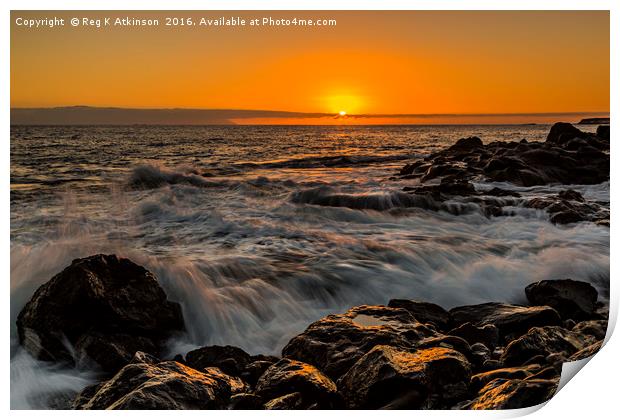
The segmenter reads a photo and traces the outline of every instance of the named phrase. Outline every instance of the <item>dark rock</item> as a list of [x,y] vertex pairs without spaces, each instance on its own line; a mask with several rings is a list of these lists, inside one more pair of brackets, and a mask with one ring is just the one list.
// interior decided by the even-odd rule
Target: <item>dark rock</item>
[[257,410],[263,408],[262,398],[252,393],[240,393],[231,396],[230,401],[228,408],[236,410]]
[[561,353],[568,357],[590,344],[591,340],[587,340],[581,335],[557,326],[549,326],[545,327],[535,327],[529,330],[528,333],[513,341],[507,346],[500,360],[506,366],[519,366],[531,358],[537,355],[547,356],[554,353]]
[[610,139],[610,126],[608,125],[600,125],[599,127],[598,125],[596,132],[596,136],[602,139],[602,140],[606,140],[609,141]]
[[228,375],[239,376],[241,372],[251,361],[251,356],[243,350],[239,348],[231,346],[224,346],[214,345],[200,348],[189,352],[185,357],[186,365],[191,367],[197,370],[201,370],[207,367],[215,367],[219,368]]
[[514,197],[518,198],[522,195],[515,191],[511,191],[503,189],[496,187],[495,187],[490,190],[484,192],[485,195],[501,197]]
[[134,336],[127,334],[108,334],[93,332],[95,333],[86,333],[80,336],[75,344],[75,352],[76,364],[82,368],[95,367],[90,365],[94,362],[102,369],[107,372],[115,372],[125,365],[129,363],[134,355],[141,352],[150,353],[158,353],[159,349],[153,340],[140,336]]
[[96,255],[87,258],[74,260],[72,264],[39,288],[18,316],[17,323],[20,342],[35,357],[43,360],[76,362],[73,352],[66,348],[65,342],[77,347],[77,357],[87,356],[111,372],[129,361],[137,350],[153,351],[172,332],[183,328],[183,320],[179,304],[166,301],[166,295],[150,272],[128,260],[111,255]]
[[453,335],[461,337],[467,341],[471,346],[475,343],[483,343],[488,349],[493,349],[499,344],[499,330],[495,325],[487,324],[479,327],[469,322],[467,322],[449,331],[447,335]]
[[546,142],[494,142],[484,145],[478,138],[462,139],[452,146],[430,155],[423,160],[405,166],[400,173],[409,178],[419,178],[423,183],[438,178],[451,178],[453,182],[458,180],[465,181],[480,177],[497,182],[509,182],[524,186],[542,185],[551,183],[572,184],[598,184],[609,179],[609,140],[583,132],[569,124],[559,123],[552,128]]
[[540,404],[547,401],[552,398],[556,391],[558,382],[553,380],[532,380],[510,379],[495,379],[489,383],[481,390],[476,398],[469,404],[467,408],[478,410],[512,409],[529,407]]
[[575,320],[588,319],[595,310],[595,306],[598,296],[596,289],[586,282],[564,279],[566,280],[544,280],[528,285],[525,290],[526,295],[529,301],[534,305],[545,305],[553,307],[565,319],[569,318]]
[[575,361],[590,357],[597,353],[602,346],[604,340],[601,340],[584,348],[570,356],[569,361]]
[[554,124],[551,128],[546,140],[547,143],[561,144],[565,143],[575,138],[587,138],[591,136],[583,132],[569,123],[559,122]]
[[589,321],[583,321],[575,325],[572,329],[572,331],[582,335],[586,335],[593,336],[597,340],[603,340],[606,335],[608,323],[607,320],[591,320]]
[[586,201],[580,193],[572,190],[561,191],[557,196],[536,197],[524,203],[525,207],[543,210],[550,214],[550,221],[555,224],[566,224],[587,221],[598,222],[608,220],[609,216],[609,210],[596,203]]
[[524,379],[530,376],[536,371],[540,370],[540,365],[532,365],[530,366],[502,368],[484,372],[471,376],[471,382],[470,389],[476,393],[490,382],[496,379]]
[[[126,365],[113,378],[101,384],[93,395],[80,396],[76,401],[76,408],[81,409],[222,409],[227,407],[231,395],[246,391],[246,385],[239,379],[226,375],[216,368],[210,368],[202,372],[193,369],[176,362],[162,362],[157,364],[142,363]],[[87,393],[91,394],[94,389],[90,389]]]
[[150,354],[141,351],[137,351],[131,359],[129,363],[130,364],[144,363],[151,364],[157,364],[161,362],[158,358]]
[[470,137],[468,138],[463,138],[458,140],[455,144],[450,147],[451,150],[457,150],[461,151],[466,150],[471,150],[477,148],[483,147],[483,143],[480,138],[476,137]]
[[360,359],[355,364],[339,381],[339,389],[344,396],[348,407],[358,409],[386,408],[403,409],[428,408],[438,408],[461,399],[466,395],[471,373],[470,364],[463,355],[456,351],[438,347],[419,350],[414,352],[402,351],[389,346],[377,346]]
[[384,344],[399,348],[414,348],[419,341],[425,338],[438,335],[436,331],[418,322],[410,312],[404,309],[381,306],[359,306],[351,309],[344,314],[330,315],[312,324],[301,334],[293,338],[284,348],[282,352],[283,357],[302,361],[317,367],[331,378],[335,380],[345,373],[355,362],[376,345]]
[[514,335],[518,335],[527,331],[532,327],[536,326],[559,325],[561,321],[557,312],[552,308],[548,306],[540,306],[528,307],[513,305],[502,303],[483,303],[483,304],[464,306],[454,308],[449,311],[453,321],[453,325],[460,326],[468,322],[476,326],[483,327],[484,325],[491,324],[498,328],[500,337],[504,337],[509,334]]
[[294,393],[299,393],[300,405],[307,406],[315,404],[319,404],[321,408],[326,409],[337,408],[340,404],[340,400],[335,383],[315,367],[305,363],[293,360],[285,359],[281,359],[265,371],[258,381],[254,392],[266,400],[282,397]]
[[530,380],[531,379],[551,379],[559,381],[558,373],[562,373],[557,371],[554,367],[547,367],[543,369],[542,369],[535,373],[534,373],[526,378],[526,379]]
[[422,323],[432,323],[439,329],[446,329],[450,322],[450,316],[448,312],[440,306],[433,303],[402,299],[391,299],[388,304],[389,307],[406,309],[408,311],[414,316],[416,320]]
[[264,372],[271,366],[275,363],[273,360],[255,360],[244,367],[239,376],[245,381],[251,385],[255,385]]
[[295,410],[304,409],[304,403],[302,394],[298,392],[294,392],[280,397],[275,398],[271,400],[264,404],[264,409],[269,410]]

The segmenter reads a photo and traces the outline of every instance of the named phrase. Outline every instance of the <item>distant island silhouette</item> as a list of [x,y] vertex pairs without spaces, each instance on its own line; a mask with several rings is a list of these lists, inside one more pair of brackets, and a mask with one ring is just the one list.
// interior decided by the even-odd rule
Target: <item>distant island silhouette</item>
[[310,119],[338,119],[355,120],[362,124],[373,119],[401,119],[414,118],[424,121],[438,118],[463,117],[475,119],[481,117],[541,117],[558,116],[557,120],[566,119],[573,121],[580,119],[582,124],[598,124],[601,122],[583,122],[587,121],[604,121],[609,122],[609,118],[600,117],[594,118],[584,118],[596,115],[604,115],[609,113],[603,112],[515,113],[477,114],[409,114],[405,113],[395,114],[348,114],[344,116],[334,113],[299,112],[272,110],[216,109],[166,108],[133,108],[77,106],[65,106],[63,107],[37,108],[11,108],[11,125],[238,125],[240,120],[275,119],[289,120]]

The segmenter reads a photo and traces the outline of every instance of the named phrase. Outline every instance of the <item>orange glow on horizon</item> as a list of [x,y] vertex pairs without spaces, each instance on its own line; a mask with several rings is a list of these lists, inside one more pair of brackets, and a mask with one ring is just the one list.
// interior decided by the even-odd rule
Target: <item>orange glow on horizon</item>
[[[327,113],[335,118],[319,120],[321,124],[359,124],[358,114],[478,114],[494,113],[609,112],[609,11],[518,11],[306,12],[268,12],[273,17],[325,17],[337,19],[337,26],[328,28],[281,27],[277,28],[115,28],[107,29],[62,27],[53,29],[31,30],[15,26],[15,15],[41,19],[51,13],[13,11],[11,33],[11,107],[46,107],[79,105],[148,108],[200,108],[272,110]],[[216,15],[256,17],[266,12],[186,12],[188,16]],[[128,16],[126,12],[79,12],[79,16]],[[142,17],[162,17],[168,14],[160,12],[131,12]],[[70,17],[76,12],[56,12],[52,15]]]

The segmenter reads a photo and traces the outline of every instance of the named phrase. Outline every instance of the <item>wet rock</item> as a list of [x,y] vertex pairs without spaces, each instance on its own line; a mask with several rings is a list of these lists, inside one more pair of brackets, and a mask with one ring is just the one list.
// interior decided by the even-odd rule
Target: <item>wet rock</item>
[[137,352],[154,353],[158,353],[159,349],[153,340],[144,337],[125,334],[86,333],[81,335],[75,344],[75,350],[76,364],[81,368],[96,368],[96,366],[92,366],[93,362],[104,371],[109,372],[116,372],[122,367],[130,362],[132,358]]
[[569,361],[575,361],[590,357],[597,353],[602,346],[604,340],[601,340],[584,348],[570,356]]
[[101,384],[93,395],[80,396],[76,401],[76,408],[81,409],[222,409],[227,407],[231,395],[243,392],[247,386],[239,379],[226,375],[216,368],[210,368],[202,372],[193,369],[176,362],[169,361],[156,364],[145,363],[131,364],[124,367],[111,379]]
[[534,305],[546,305],[552,307],[558,311],[562,318],[577,320],[590,318],[595,309],[596,302],[598,298],[598,294],[595,288],[588,283],[569,279],[563,280],[544,280],[528,285],[525,290],[526,295],[529,301]]
[[475,343],[483,343],[488,349],[493,349],[499,344],[499,330],[495,325],[487,324],[479,327],[469,322],[467,322],[449,331],[447,334],[461,337],[467,341],[471,346]]
[[528,307],[513,305],[502,303],[483,303],[483,304],[463,306],[454,308],[449,311],[453,321],[453,325],[460,326],[466,323],[481,327],[490,324],[497,327],[500,337],[504,337],[508,335],[519,335],[527,331],[532,327],[536,326],[559,325],[561,322],[559,315],[554,309],[548,306],[538,306]]
[[414,348],[422,339],[438,335],[436,331],[418,322],[410,312],[404,309],[381,306],[359,306],[351,309],[344,314],[329,315],[313,323],[301,334],[293,338],[283,349],[282,355],[287,358],[302,361],[317,367],[328,376],[335,380],[341,376],[360,358],[375,346],[384,344],[399,348]]
[[573,332],[583,335],[587,335],[592,336],[597,340],[602,340],[605,338],[608,324],[606,320],[591,320],[589,321],[583,321],[575,325],[572,329]]
[[531,358],[537,355],[547,356],[556,353],[561,353],[567,358],[578,351],[590,344],[592,340],[588,340],[581,335],[557,326],[548,326],[546,327],[535,327],[529,330],[528,333],[513,341],[507,346],[500,360],[506,366],[519,366]]
[[402,299],[391,299],[388,304],[389,307],[406,309],[408,311],[414,316],[416,320],[422,323],[431,323],[441,330],[447,328],[450,322],[450,316],[448,312],[440,306],[433,303]]
[[470,389],[476,393],[490,382],[496,379],[524,379],[530,376],[535,372],[540,371],[540,365],[529,365],[531,366],[516,367],[502,368],[484,372],[471,376],[471,382]]
[[462,354],[454,350],[438,347],[419,350],[413,352],[401,351],[389,346],[376,346],[355,364],[339,381],[339,389],[344,396],[348,407],[358,409],[386,408],[401,409],[428,408],[438,408],[463,398],[466,394],[471,372],[470,364]]
[[559,371],[554,367],[550,366],[540,370],[538,372],[534,373],[526,378],[526,379],[530,380],[531,379],[551,379],[560,381],[559,380],[559,375],[561,374],[561,370]]
[[549,400],[554,394],[557,388],[558,381],[552,380],[532,380],[510,379],[495,379],[489,383],[480,391],[478,396],[466,407],[475,410],[485,410],[508,409],[525,408],[540,404]]
[[[138,349],[156,354],[164,339],[174,332],[183,329],[183,321],[180,306],[167,300],[166,295],[150,272],[128,260],[114,255],[95,255],[87,258],[74,260],[72,264],[39,288],[19,314],[17,324],[20,342],[32,355],[41,360],[62,361],[74,363],[89,357],[108,372],[113,372],[128,362]],[[75,353],[67,348],[67,344],[77,347]]]
[[335,383],[315,367],[306,363],[288,359],[282,359],[266,370],[257,382],[255,393],[267,400],[278,398],[294,393],[299,394],[299,406],[307,406],[317,404],[323,409],[337,408],[340,404],[340,400]]
[[587,202],[580,193],[572,190],[565,190],[555,196],[537,197],[530,200],[525,203],[525,207],[543,210],[550,214],[550,221],[555,224],[567,224],[585,221],[599,222],[609,219],[609,210],[596,203]]
[[224,346],[214,345],[200,348],[189,352],[185,357],[186,365],[197,370],[201,370],[207,367],[216,367],[221,369],[224,373],[235,376],[239,376],[244,367],[251,362],[251,356],[242,349],[232,346]]
[[569,124],[561,123],[552,128],[546,142],[495,142],[484,144],[478,138],[462,139],[452,146],[441,151],[432,154],[423,160],[407,165],[401,172],[408,178],[418,178],[423,182],[448,177],[465,181],[480,177],[489,181],[506,182],[524,186],[542,185],[551,183],[572,184],[596,184],[609,180],[609,154],[605,153],[609,148],[609,141],[581,131]]

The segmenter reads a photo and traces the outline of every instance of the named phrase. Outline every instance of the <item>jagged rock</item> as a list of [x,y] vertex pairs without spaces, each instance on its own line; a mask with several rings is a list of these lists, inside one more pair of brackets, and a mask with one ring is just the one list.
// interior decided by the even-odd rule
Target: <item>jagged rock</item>
[[467,408],[478,410],[512,409],[529,407],[540,404],[547,401],[552,398],[557,388],[558,381],[552,380],[531,380],[509,379],[495,379],[489,383],[481,390],[476,398],[468,404]]
[[169,361],[156,364],[144,363],[126,365],[111,379],[101,384],[97,389],[90,387],[86,395],[82,394],[76,401],[75,408],[82,409],[222,409],[227,407],[230,395],[244,392],[247,387],[240,379],[226,375],[216,368],[209,368],[201,372],[176,362]]
[[335,380],[345,373],[355,362],[376,345],[384,344],[399,348],[413,348],[421,339],[438,335],[436,331],[418,322],[410,312],[401,308],[393,308],[382,306],[359,306],[351,309],[344,314],[330,315],[319,320],[310,325],[303,333],[293,338],[284,348],[282,352],[283,357],[302,361],[317,367],[331,378]]
[[339,381],[339,388],[344,397],[349,408],[361,409],[384,408],[407,409],[443,407],[466,396],[471,372],[470,364],[464,356],[455,350],[437,347],[419,350],[413,352],[401,351],[389,346],[376,346],[356,363]]
[[470,388],[472,391],[477,392],[490,382],[496,379],[525,379],[541,369],[540,365],[528,365],[530,366],[515,367],[501,368],[480,373],[472,376]]
[[267,369],[259,379],[254,392],[266,400],[276,399],[294,393],[299,393],[299,405],[306,407],[316,404],[321,408],[326,409],[337,408],[340,404],[340,399],[335,383],[315,367],[306,363],[288,359],[282,359]]
[[488,349],[493,349],[498,345],[499,339],[499,330],[495,325],[487,324],[479,327],[469,322],[467,322],[451,330],[447,333],[450,335],[458,336],[464,339],[471,345],[475,343],[483,343]]
[[569,360],[572,361],[580,360],[586,358],[593,356],[597,352],[599,351],[603,344],[603,340],[601,340],[584,348],[570,356]]
[[518,335],[528,331],[531,327],[553,325],[559,325],[561,322],[559,315],[554,309],[548,306],[541,306],[527,307],[494,302],[474,305],[463,306],[454,308],[449,311],[453,321],[453,325],[460,326],[468,322],[473,325],[483,327],[484,325],[491,324],[498,328],[500,337],[504,337],[508,335]]
[[[128,362],[137,350],[155,353],[159,349],[162,341],[172,333],[183,328],[183,321],[180,306],[166,299],[166,295],[150,272],[127,259],[119,258],[114,255],[96,255],[77,260],[38,289],[19,314],[17,324],[20,343],[37,359],[75,363],[89,358],[109,372],[113,372]],[[67,348],[66,342],[75,347],[75,353]]]
[[595,309],[596,302],[598,298],[598,294],[595,288],[588,283],[580,281],[566,279],[564,280],[544,280],[528,285],[525,290],[526,295],[529,301],[535,305],[545,305],[550,306],[557,310],[563,318],[578,319],[586,319],[590,318]]
[[607,324],[608,324],[606,320],[591,320],[589,321],[583,321],[575,325],[572,329],[572,331],[582,335],[588,335],[593,336],[597,340],[602,340],[605,338],[607,330]]
[[546,327],[535,327],[529,330],[528,333],[513,341],[507,347],[499,360],[506,366],[519,366],[531,358],[537,355],[549,356],[550,354],[561,353],[567,358],[578,351],[591,344],[591,340],[587,340],[581,335],[557,326],[548,326]]
[[391,299],[388,304],[389,307],[406,309],[408,311],[415,317],[415,319],[422,323],[431,323],[440,329],[446,329],[450,322],[450,316],[448,312],[440,306],[433,303],[402,299]]
[[551,183],[572,184],[596,184],[609,180],[609,154],[605,153],[609,148],[609,140],[583,132],[569,124],[559,123],[552,128],[546,142],[495,142],[484,144],[478,138],[462,139],[452,146],[430,155],[423,160],[406,165],[400,173],[407,178],[418,178],[423,182],[439,178],[450,177],[454,180],[467,181],[480,176],[490,181],[507,182],[524,186],[542,185]]

